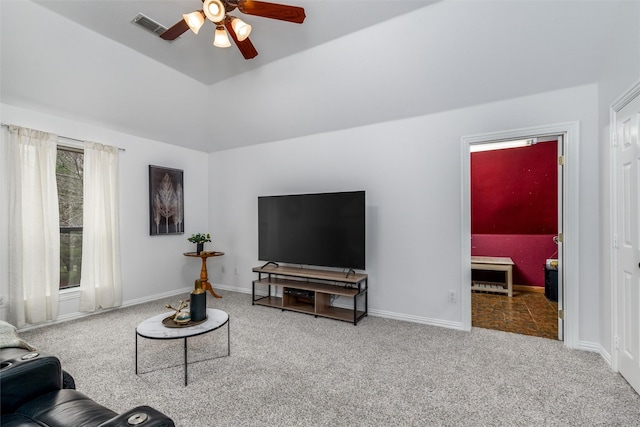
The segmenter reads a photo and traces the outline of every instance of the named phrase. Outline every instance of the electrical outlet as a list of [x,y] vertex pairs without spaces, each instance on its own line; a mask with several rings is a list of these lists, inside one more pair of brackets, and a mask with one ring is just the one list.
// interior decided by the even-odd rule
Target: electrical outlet
[[238,269],[237,265],[234,269],[234,274],[237,275],[238,275]]
[[457,301],[457,294],[455,290],[449,290],[448,298],[449,302],[454,303]]
[[224,274],[225,272],[225,268],[223,264],[221,267],[221,273]]
[[5,305],[6,301],[6,297],[4,295],[0,295],[0,307],[3,307]]

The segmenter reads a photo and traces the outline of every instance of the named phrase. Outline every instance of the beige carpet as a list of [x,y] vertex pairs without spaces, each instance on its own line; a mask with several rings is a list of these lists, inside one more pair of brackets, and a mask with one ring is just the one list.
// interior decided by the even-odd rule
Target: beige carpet
[[231,355],[226,358],[227,334],[224,329],[189,340],[189,358],[195,361],[213,357],[219,358],[189,364],[189,386],[183,387],[182,341],[159,341],[140,339],[140,370],[145,374],[134,375],[135,326],[142,320],[165,310],[164,305],[180,299],[162,300],[21,333],[23,338],[44,352],[60,356],[63,367],[75,377],[78,389],[117,412],[146,403],[171,416],[180,427],[231,426],[558,426],[640,426],[640,396],[595,353],[565,349],[560,341],[481,329],[465,332],[374,317],[364,318],[358,325],[252,305],[250,295],[222,291],[223,299],[208,298],[208,306],[230,313]]

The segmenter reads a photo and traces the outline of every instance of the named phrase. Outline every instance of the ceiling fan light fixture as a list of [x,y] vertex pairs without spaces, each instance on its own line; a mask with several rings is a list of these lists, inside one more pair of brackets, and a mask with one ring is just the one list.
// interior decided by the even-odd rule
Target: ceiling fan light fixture
[[221,0],[205,0],[203,4],[203,10],[205,14],[208,19],[215,23],[221,22],[223,20],[226,13],[225,8]]
[[247,24],[239,18],[233,17],[232,16],[231,25],[238,40],[239,41],[243,41],[248,38],[250,34],[252,29],[251,25]]
[[231,46],[231,44],[227,33],[223,25],[217,25],[216,27],[213,45],[217,47],[223,48],[227,48]]
[[[244,58],[248,60],[256,57],[258,53],[248,36],[252,33],[252,26],[227,13],[236,10],[244,14],[301,24],[306,18],[304,8],[300,7],[273,3],[261,0],[202,0],[202,10],[182,15],[182,19],[168,29],[163,27],[158,33],[162,39],[170,42],[175,40],[190,29],[197,34],[203,26],[205,21],[211,21],[215,27],[215,34],[212,41],[214,46],[223,48],[232,46],[229,38],[233,38],[234,43]],[[158,31],[154,27],[153,32]]]
[[197,11],[187,14],[183,14],[183,18],[191,30],[197,35],[199,31],[202,26],[203,26],[205,19],[202,11]]

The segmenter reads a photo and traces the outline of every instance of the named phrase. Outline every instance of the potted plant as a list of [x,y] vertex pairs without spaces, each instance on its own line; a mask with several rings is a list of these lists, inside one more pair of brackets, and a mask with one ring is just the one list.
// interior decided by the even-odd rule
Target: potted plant
[[187,240],[193,243],[196,243],[197,247],[196,249],[196,253],[199,254],[204,250],[204,243],[207,242],[211,242],[211,237],[209,233],[206,234],[202,233],[197,233],[188,238]]

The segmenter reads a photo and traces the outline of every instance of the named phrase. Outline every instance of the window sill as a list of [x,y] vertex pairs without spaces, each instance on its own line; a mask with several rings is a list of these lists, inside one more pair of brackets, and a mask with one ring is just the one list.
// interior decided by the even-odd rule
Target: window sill
[[78,298],[80,293],[80,289],[79,286],[63,289],[59,291],[59,300],[69,300]]

